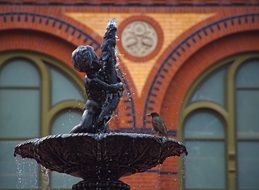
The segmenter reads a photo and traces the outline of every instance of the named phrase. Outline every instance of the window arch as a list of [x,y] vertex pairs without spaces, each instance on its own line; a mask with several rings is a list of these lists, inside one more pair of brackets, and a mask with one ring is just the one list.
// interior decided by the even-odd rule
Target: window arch
[[237,190],[257,189],[259,185],[258,179],[259,175],[259,129],[258,125],[259,121],[259,54],[247,53],[228,58],[209,69],[198,79],[190,90],[186,98],[182,111],[181,122],[183,138],[190,153],[185,160],[185,175],[183,189],[191,190],[198,189],[223,189]]
[[[205,187],[209,189],[213,188],[218,189],[225,187],[225,167],[224,169],[225,161],[225,151],[224,140],[225,138],[224,125],[220,118],[213,112],[209,110],[204,110],[200,109],[195,111],[194,111],[186,118],[185,123],[185,127],[184,131],[185,137],[185,143],[188,148],[189,155],[186,159],[186,171],[185,175],[187,180],[185,182],[186,189],[192,188],[199,189]],[[212,149],[213,146],[213,151],[211,151]]]
[[[68,133],[71,128],[80,121],[82,109],[85,101],[84,95],[84,89],[82,81],[73,70],[53,59],[36,53],[20,52],[12,52],[8,53],[0,54],[0,146],[1,151],[0,158],[0,189],[14,188],[26,189],[31,188],[35,189],[44,188],[45,184],[39,167],[35,163],[33,168],[31,161],[26,159],[23,167],[23,182],[17,182],[17,174],[15,160],[13,156],[14,147],[20,142],[31,138],[35,138],[45,136],[51,134]],[[54,174],[51,178],[51,189],[58,188],[70,188],[76,179],[72,178],[66,177],[67,181],[64,181],[61,174]],[[66,125],[71,124],[71,126]]]

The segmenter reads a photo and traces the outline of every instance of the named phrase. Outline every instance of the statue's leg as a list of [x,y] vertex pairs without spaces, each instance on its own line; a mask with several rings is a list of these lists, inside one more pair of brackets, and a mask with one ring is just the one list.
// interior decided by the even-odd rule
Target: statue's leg
[[96,122],[98,126],[98,128],[100,128],[105,131],[108,126],[107,123],[110,120],[114,110],[116,109],[120,100],[120,94],[118,93],[114,94],[108,94],[104,104],[102,107],[101,113],[100,114]]
[[98,108],[97,103],[91,100],[88,100],[86,103],[85,109],[83,114],[82,117],[81,122],[73,128],[70,132],[71,133],[95,133],[96,131],[95,127],[94,126],[94,121],[98,111]]
[[82,122],[82,130],[85,132],[94,132],[93,122],[94,118],[94,114],[95,116],[94,112],[87,110],[87,113],[86,113]]
[[88,111],[90,110],[85,110],[83,113],[82,118],[79,124],[74,127],[70,132],[71,133],[79,133],[88,132],[90,130],[90,126],[88,125],[92,125],[93,118],[93,114]]
[[71,133],[81,133],[81,125],[79,124],[75,126],[74,126],[70,132]]

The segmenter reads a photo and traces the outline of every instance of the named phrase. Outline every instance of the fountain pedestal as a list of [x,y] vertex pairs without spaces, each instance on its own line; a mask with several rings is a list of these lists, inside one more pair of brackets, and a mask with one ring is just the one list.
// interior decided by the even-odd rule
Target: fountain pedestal
[[74,134],[53,135],[42,138],[38,138],[30,140],[16,146],[14,154],[18,154],[24,158],[30,158],[34,159],[41,165],[50,170],[59,172],[82,178],[84,180],[72,186],[74,190],[108,190],[126,190],[130,189],[129,185],[119,181],[120,177],[129,175],[140,172],[143,172],[159,164],[162,164],[165,159],[170,156],[179,156],[182,154],[187,154],[185,146],[179,142],[169,138],[161,137],[157,137],[152,135],[128,133],[103,133],[97,134],[80,133]]
[[119,181],[86,181],[85,180],[73,185],[72,190],[106,190],[130,190],[130,186],[126,184],[121,181],[117,180]]

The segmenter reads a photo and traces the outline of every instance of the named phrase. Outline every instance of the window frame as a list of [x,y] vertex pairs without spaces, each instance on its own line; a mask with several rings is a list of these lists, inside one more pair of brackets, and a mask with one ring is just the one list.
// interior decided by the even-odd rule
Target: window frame
[[[235,116],[236,108],[236,98],[235,94],[236,90],[236,78],[235,78],[239,68],[248,61],[256,59],[259,60],[259,54],[255,52],[256,53],[244,53],[236,55],[226,58],[218,62],[213,66],[209,68],[196,80],[194,82],[191,87],[187,93],[181,108],[181,112],[180,116],[178,120],[179,125],[177,130],[179,138],[184,141],[184,125],[185,121],[189,114],[197,110],[202,109],[208,109],[215,112],[220,115],[224,122],[225,126],[225,138],[226,152],[225,156],[226,162],[226,189],[230,189],[233,190],[238,188],[238,172],[237,159],[238,161],[237,152],[237,146],[238,140],[236,131],[237,131],[235,123],[236,123],[236,114]],[[223,106],[213,102],[207,101],[199,101],[192,103],[190,103],[191,98],[195,91],[201,83],[205,79],[214,71],[221,68],[229,63],[229,67],[226,73],[225,90],[225,105]],[[185,189],[185,184],[183,176],[179,174],[179,181],[181,181],[181,189]],[[180,161],[180,165],[184,168],[184,161]],[[187,189],[190,190],[195,190],[193,189]]]
[[[86,97],[84,87],[83,81],[80,77],[76,72],[76,71],[72,69],[68,66],[52,57],[34,52],[13,51],[11,52],[5,52],[0,54],[0,70],[8,63],[13,60],[20,59],[27,60],[35,67],[39,74],[39,78],[40,82],[39,87],[39,99],[40,103],[39,108],[39,115],[40,113],[39,120],[40,124],[39,135],[38,137],[43,137],[51,134],[51,125],[55,117],[61,112],[68,109],[73,109],[83,111],[85,101],[73,100],[69,100],[63,101],[51,106],[51,78],[46,63],[54,67],[59,71],[63,73],[69,80],[75,84],[81,92],[84,92],[83,96]],[[39,174],[38,183],[38,189],[46,189],[47,184],[44,183],[43,176],[40,169],[38,169]],[[30,137],[22,138],[13,138],[5,137],[0,139],[0,141],[11,141],[15,140],[24,141],[30,139]],[[70,189],[71,187],[67,188]]]

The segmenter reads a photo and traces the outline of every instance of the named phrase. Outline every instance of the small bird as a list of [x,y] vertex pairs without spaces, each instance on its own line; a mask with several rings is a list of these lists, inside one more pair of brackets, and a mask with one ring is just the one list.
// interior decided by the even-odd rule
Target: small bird
[[163,136],[168,137],[167,134],[167,129],[163,120],[160,115],[156,112],[151,112],[153,113],[147,114],[147,116],[151,116],[152,118],[152,123],[154,131],[156,131],[159,135]]

